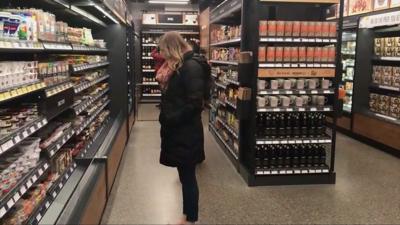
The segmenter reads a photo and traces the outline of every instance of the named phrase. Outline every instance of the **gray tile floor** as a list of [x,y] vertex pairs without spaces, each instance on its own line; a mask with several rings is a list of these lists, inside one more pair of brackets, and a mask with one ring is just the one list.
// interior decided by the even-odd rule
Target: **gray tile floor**
[[[199,167],[197,172],[200,189],[200,219],[199,224],[304,224],[312,223],[317,224],[400,224],[400,159],[391,156],[347,137],[339,135],[337,144],[337,184],[331,185],[257,187],[249,188],[234,169],[207,129],[205,129],[206,137],[206,148],[207,160]],[[135,126],[124,156],[121,167],[103,218],[103,224],[173,224],[177,222],[181,211],[181,198],[180,185],[176,170],[159,165],[158,161],[159,153],[159,126],[157,122],[137,122]]]

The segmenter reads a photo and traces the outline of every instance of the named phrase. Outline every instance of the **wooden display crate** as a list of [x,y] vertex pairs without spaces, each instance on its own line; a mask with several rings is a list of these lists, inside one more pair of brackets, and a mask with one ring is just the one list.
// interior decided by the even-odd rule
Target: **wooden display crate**
[[258,77],[265,78],[286,77],[294,78],[299,77],[335,77],[335,68],[259,68],[258,71]]

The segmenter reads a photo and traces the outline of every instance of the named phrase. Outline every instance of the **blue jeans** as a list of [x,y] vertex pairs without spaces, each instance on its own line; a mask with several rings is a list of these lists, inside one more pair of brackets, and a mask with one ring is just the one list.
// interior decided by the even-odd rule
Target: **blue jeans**
[[199,192],[198,185],[197,183],[195,171],[195,165],[191,166],[177,167],[178,170],[180,181],[182,185],[183,203],[183,213],[188,217],[186,218],[188,222],[196,222],[198,219],[198,212]]

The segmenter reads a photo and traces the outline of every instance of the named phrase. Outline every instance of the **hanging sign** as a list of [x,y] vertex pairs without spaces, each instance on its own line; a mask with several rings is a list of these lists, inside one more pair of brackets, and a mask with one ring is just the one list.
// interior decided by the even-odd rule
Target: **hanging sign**
[[158,24],[182,24],[183,22],[183,15],[181,14],[158,14]]
[[383,26],[391,26],[400,24],[400,11],[395,11],[397,12],[393,12],[375,15],[363,17],[360,20],[359,27],[362,28],[371,28]]

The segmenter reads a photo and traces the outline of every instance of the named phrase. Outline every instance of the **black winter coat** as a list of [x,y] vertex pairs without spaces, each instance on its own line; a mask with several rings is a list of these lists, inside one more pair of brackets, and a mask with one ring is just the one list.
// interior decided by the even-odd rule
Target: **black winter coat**
[[201,117],[201,113],[203,109],[204,90],[206,80],[204,71],[200,64],[192,58],[194,52],[189,52],[184,55],[184,62],[181,68],[171,76],[166,91],[162,94],[159,120],[161,124],[161,146],[160,163],[166,166],[175,167],[189,165],[194,165],[201,162],[205,159],[203,127]]

